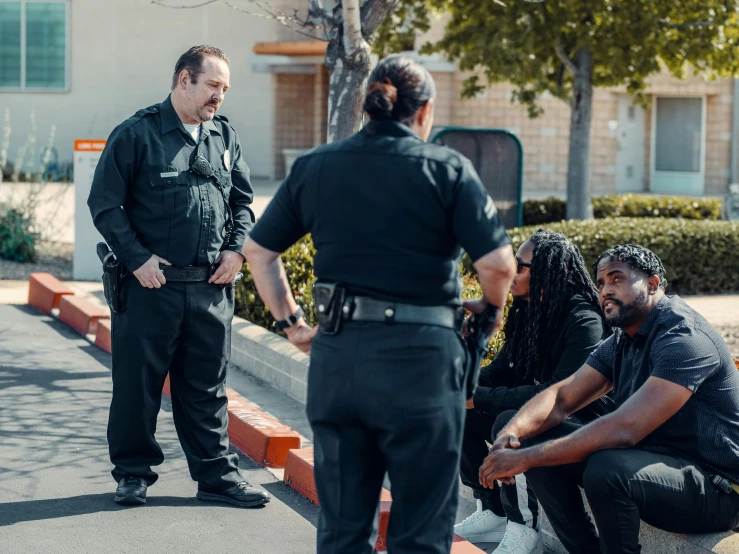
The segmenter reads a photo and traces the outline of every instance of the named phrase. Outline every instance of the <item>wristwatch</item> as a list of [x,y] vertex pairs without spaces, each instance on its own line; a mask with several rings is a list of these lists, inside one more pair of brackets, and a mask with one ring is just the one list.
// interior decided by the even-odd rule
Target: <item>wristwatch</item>
[[296,324],[301,317],[303,317],[304,313],[301,307],[298,305],[297,311],[292,315],[285,320],[277,321],[275,323],[275,327],[278,329],[283,330]]

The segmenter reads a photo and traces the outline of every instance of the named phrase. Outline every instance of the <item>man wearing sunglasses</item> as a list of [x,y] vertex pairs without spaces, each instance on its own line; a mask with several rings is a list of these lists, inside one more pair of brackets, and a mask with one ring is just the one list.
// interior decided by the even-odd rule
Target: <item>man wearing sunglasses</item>
[[88,202],[94,223],[127,273],[120,284],[119,308],[112,314],[113,392],[108,428],[109,451],[117,487],[115,502],[134,505],[145,504],[147,490],[159,477],[151,468],[162,463],[164,456],[154,437],[164,381],[169,372],[174,422],[192,477],[198,484],[198,499],[225,502],[241,507],[261,506],[270,499],[266,492],[251,487],[238,472],[236,455],[229,452],[225,383],[230,356],[231,323],[234,310],[234,284],[245,260],[240,252],[255,219],[250,207],[253,192],[238,136],[224,116],[216,115],[230,84],[229,62],[223,52],[207,45],[190,48],[178,61],[172,78],[171,93],[163,102],[141,110],[113,131],[97,166]]

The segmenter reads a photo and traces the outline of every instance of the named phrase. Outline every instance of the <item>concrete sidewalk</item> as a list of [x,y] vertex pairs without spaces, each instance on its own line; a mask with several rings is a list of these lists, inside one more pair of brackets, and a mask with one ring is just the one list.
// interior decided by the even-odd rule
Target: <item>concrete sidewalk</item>
[[[225,551],[256,554],[309,554],[315,552],[315,523],[319,509],[287,487],[272,474],[240,454],[240,467],[249,481],[265,488],[274,498],[264,509],[244,510],[195,500],[196,485],[191,479],[172,423],[170,402],[164,397],[158,423],[157,439],[165,452],[165,463],[157,468],[161,480],[150,489],[146,507],[121,508],[111,500],[115,485],[110,473],[106,436],[106,424],[111,391],[110,356],[74,333],[66,326],[25,306],[0,305],[0,496],[0,550],[3,554],[130,553],[187,553]],[[256,395],[258,384],[242,378],[240,389],[249,388]]]

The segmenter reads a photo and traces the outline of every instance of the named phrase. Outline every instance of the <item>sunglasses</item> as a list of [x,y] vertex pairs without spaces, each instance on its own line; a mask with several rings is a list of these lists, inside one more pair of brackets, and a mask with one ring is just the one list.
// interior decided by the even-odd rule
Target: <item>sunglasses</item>
[[517,273],[521,273],[522,272],[522,268],[526,267],[527,268],[531,268],[533,264],[526,262],[524,262],[518,259],[516,259],[517,269]]

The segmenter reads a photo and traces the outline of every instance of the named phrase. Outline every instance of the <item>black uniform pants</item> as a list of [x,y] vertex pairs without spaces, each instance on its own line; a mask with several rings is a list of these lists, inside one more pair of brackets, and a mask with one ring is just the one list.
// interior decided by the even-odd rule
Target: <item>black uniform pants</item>
[[393,500],[387,534],[387,545],[389,554],[449,554],[458,502],[458,474],[465,409],[464,381],[467,352],[458,333],[450,329],[421,325],[348,322],[337,336],[329,336],[319,333],[312,344],[308,385],[307,414],[313,430],[316,487],[320,504],[317,539],[317,554],[369,554],[373,552],[374,522],[384,475],[388,472]]
[[[524,525],[525,520],[519,505],[518,490],[516,485],[507,485],[497,486],[493,489],[484,488],[479,481],[479,469],[489,452],[488,442],[493,442],[495,438],[493,429],[497,416],[471,409],[467,411],[464,430],[460,469],[460,475],[463,484],[473,489],[474,496],[482,501],[483,508],[492,510],[498,516],[505,516],[511,521]],[[534,528],[538,521],[538,503],[532,487],[527,481],[528,505],[533,517],[533,524]]]
[[237,467],[237,456],[229,451],[227,431],[227,400],[225,388],[226,373],[230,358],[231,323],[233,315],[233,289],[227,289],[205,282],[191,283],[169,282],[158,289],[143,288],[134,277],[126,277],[123,288],[127,298],[126,312],[112,315],[112,365],[113,393],[108,426],[109,454],[114,467],[112,474],[117,481],[126,476],[142,477],[151,485],[159,478],[151,468],[162,463],[164,455],[154,436],[160,407],[163,383],[169,371],[174,424],[193,479],[206,487],[222,489],[242,480]]
[[[718,491],[711,482],[708,474],[693,462],[684,458],[634,449],[613,449],[596,452],[583,462],[560,466],[534,468],[526,472],[526,477],[531,483],[560,541],[571,554],[631,554],[641,552],[639,537],[641,519],[657,528],[676,533],[706,533],[732,530],[739,524],[739,493],[724,494]],[[522,442],[523,448],[570,434],[581,427],[580,423],[568,421],[539,436]],[[580,489],[584,490],[598,529],[598,536],[584,506]],[[496,430],[500,430],[516,412],[510,411],[501,415],[496,422]]]

